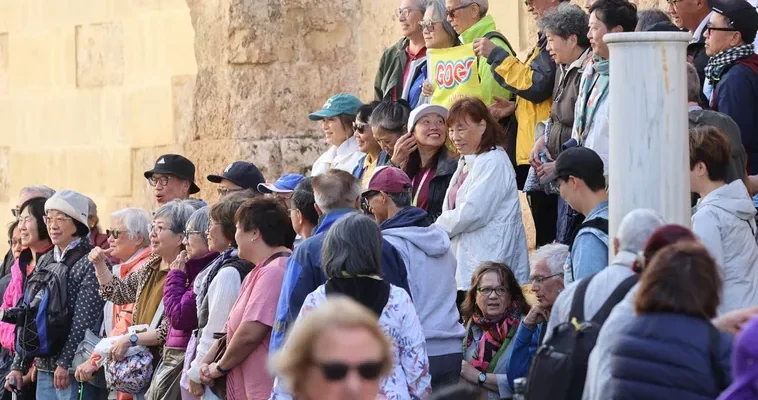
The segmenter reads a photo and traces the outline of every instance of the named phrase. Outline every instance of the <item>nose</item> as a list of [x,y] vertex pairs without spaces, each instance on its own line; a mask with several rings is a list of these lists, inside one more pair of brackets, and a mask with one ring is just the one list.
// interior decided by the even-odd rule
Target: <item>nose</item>
[[345,379],[344,385],[346,394],[350,394],[345,398],[357,398],[359,395],[362,382],[361,378],[356,370],[351,370],[348,374]]
[[326,119],[322,119],[321,122],[321,126],[323,130],[326,130],[328,126],[328,123]]

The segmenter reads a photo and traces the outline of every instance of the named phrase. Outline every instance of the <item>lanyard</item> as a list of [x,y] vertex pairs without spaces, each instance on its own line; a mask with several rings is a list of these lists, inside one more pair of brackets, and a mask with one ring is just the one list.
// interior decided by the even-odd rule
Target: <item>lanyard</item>
[[[413,197],[411,205],[415,207],[418,207],[418,199],[422,190],[423,187],[427,179],[430,174],[432,169],[430,167],[423,175],[417,190]],[[414,180],[415,182],[415,178],[414,176]]]

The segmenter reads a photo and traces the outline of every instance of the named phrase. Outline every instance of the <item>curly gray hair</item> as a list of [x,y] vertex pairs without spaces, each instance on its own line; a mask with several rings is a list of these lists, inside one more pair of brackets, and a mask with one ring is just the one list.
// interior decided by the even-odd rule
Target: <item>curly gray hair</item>
[[560,5],[546,12],[542,18],[538,21],[538,26],[540,30],[560,37],[567,40],[571,35],[576,35],[577,41],[577,45],[583,48],[587,48],[590,44],[587,35],[588,31],[589,17],[579,6],[568,3],[561,3]]

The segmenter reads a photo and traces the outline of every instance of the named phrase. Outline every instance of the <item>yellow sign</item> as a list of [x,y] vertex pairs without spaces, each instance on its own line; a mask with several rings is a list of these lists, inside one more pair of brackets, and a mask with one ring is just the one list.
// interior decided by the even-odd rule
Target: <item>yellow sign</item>
[[473,96],[481,99],[480,81],[478,73],[478,60],[473,51],[473,43],[459,46],[441,49],[428,49],[428,75],[434,87],[434,92],[430,103],[450,108],[454,101],[463,96]]

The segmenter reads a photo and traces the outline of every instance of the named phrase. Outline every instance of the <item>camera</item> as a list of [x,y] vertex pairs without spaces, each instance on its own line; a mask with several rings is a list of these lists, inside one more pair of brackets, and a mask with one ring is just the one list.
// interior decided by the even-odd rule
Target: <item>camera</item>
[[22,318],[25,312],[25,309],[20,307],[17,307],[4,310],[0,310],[0,321],[12,324],[18,325]]

